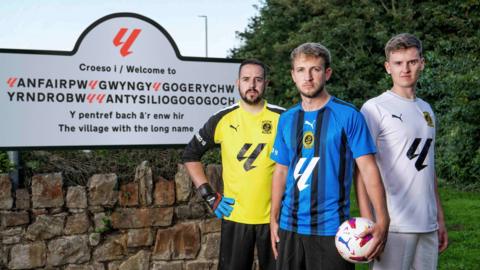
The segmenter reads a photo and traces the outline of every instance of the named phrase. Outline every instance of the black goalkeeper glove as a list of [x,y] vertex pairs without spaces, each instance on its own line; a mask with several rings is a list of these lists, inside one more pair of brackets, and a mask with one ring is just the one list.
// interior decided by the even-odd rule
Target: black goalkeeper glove
[[227,217],[231,214],[235,200],[232,198],[224,197],[219,193],[214,191],[212,187],[208,183],[204,183],[198,187],[198,190],[203,199],[204,199],[215,214],[219,218]]

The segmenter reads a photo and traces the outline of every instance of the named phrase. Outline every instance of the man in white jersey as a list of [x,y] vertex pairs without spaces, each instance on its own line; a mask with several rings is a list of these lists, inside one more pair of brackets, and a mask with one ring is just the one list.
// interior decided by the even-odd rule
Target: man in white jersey
[[[395,36],[389,40],[385,47],[386,62],[384,67],[393,80],[393,87],[377,97],[367,101],[361,109],[377,148],[376,158],[386,190],[388,211],[390,215],[389,237],[384,252],[379,260],[373,262],[373,270],[418,269],[437,269],[438,254],[447,248],[448,240],[443,213],[438,193],[434,159],[435,129],[435,117],[430,105],[416,96],[416,85],[425,63],[422,54],[422,45],[420,40],[411,34],[404,33]],[[362,195],[359,199],[361,215],[372,218],[367,197]],[[365,194],[363,180],[357,176],[358,195]]]

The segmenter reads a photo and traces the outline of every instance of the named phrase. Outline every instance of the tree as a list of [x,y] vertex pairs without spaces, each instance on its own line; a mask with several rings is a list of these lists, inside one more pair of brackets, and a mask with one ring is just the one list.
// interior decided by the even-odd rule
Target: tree
[[381,93],[391,86],[391,82],[383,67],[384,57],[384,45],[390,37],[398,33],[407,32],[417,35],[423,42],[427,66],[418,88],[418,94],[433,106],[438,120],[437,139],[437,168],[440,178],[465,187],[480,187],[480,139],[479,116],[480,110],[478,85],[480,70],[477,63],[480,52],[480,33],[478,29],[480,22],[480,0],[466,1],[394,1],[288,0],[266,0],[260,8],[258,16],[251,19],[249,27],[238,35],[245,45],[230,52],[233,58],[249,58],[254,57],[264,61],[270,67],[272,83],[267,93],[267,100],[287,107],[299,101],[299,96],[290,77],[290,66],[289,55],[292,49],[304,42],[320,42],[331,50],[333,75],[327,86],[330,93],[359,107],[368,99]]

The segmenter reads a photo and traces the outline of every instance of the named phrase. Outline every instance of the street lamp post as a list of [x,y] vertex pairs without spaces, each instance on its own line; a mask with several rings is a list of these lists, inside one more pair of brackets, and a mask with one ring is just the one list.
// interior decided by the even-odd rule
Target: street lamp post
[[198,15],[200,16],[197,16],[205,19],[205,56],[208,57],[208,19],[206,15]]

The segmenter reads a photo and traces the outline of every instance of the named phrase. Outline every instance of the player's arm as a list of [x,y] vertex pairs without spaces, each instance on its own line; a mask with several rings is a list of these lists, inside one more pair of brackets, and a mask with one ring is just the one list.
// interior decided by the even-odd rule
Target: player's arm
[[184,164],[189,174],[191,179],[195,186],[197,188],[202,185],[208,183],[204,168],[203,167],[202,163],[199,161],[192,161],[190,162],[185,162]]
[[365,217],[371,220],[375,220],[374,219],[371,209],[371,205],[366,189],[363,179],[359,171],[358,166],[355,166],[354,184],[355,188],[355,192],[357,200],[357,205],[360,211],[360,216]]
[[436,174],[435,175],[435,195],[437,207],[437,220],[439,228],[438,230],[439,252],[443,252],[448,246],[448,236],[444,219],[444,214],[442,206],[440,200],[440,198],[438,190],[438,182]]
[[234,199],[223,197],[221,194],[214,190],[208,182],[203,166],[200,160],[204,153],[215,146],[214,136],[216,125],[218,124],[219,118],[213,116],[207,122],[193,138],[186,147],[183,154],[183,161],[192,181],[200,194],[205,201],[218,218],[222,218],[225,216],[229,217],[233,209]]
[[275,259],[278,257],[277,243],[280,241],[279,234],[278,236],[279,223],[278,223],[281,206],[282,197],[284,193],[287,174],[288,172],[288,168],[287,166],[276,163],[275,168],[273,175],[272,182],[272,197],[270,217],[270,222],[271,244]]
[[368,155],[363,155],[356,158],[356,163],[358,167],[359,174],[362,178],[369,198],[375,211],[376,223],[369,233],[371,233],[373,237],[373,243],[369,253],[367,256],[370,259],[377,257],[383,252],[387,239],[388,231],[390,220],[387,209],[385,191],[375,159],[374,154],[366,154]]
[[194,184],[197,188],[202,185],[208,183],[206,175],[203,167],[200,161],[205,152],[215,147],[214,135],[216,124],[212,122],[211,118],[199,131],[191,140],[187,145],[184,150],[183,154],[182,159],[187,170]]

